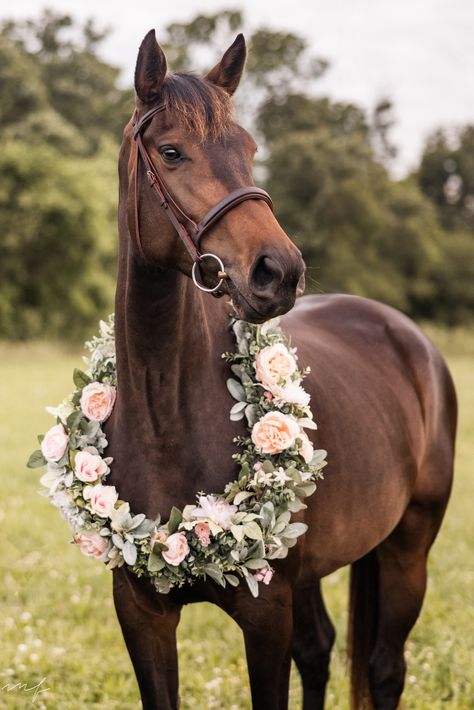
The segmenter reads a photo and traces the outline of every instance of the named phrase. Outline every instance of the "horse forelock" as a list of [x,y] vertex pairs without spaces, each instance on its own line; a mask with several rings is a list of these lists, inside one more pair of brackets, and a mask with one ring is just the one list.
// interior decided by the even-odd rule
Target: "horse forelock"
[[208,139],[215,140],[226,134],[233,123],[233,106],[231,98],[223,89],[200,77],[191,73],[176,73],[168,76],[165,81],[162,88],[162,100],[168,110],[174,115],[181,126],[186,130],[195,134],[201,142]]

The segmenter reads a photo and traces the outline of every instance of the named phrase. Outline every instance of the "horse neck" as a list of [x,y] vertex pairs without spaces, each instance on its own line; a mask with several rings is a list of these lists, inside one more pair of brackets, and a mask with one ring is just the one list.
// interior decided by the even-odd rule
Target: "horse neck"
[[118,393],[122,405],[127,404],[129,410],[144,415],[147,404],[155,409],[166,406],[168,413],[182,411],[182,391],[205,387],[204,377],[215,369],[221,353],[227,346],[227,327],[229,312],[226,304],[198,291],[189,278],[174,270],[164,270],[148,265],[136,256],[128,240],[122,243],[118,277],[116,301],[116,337]]

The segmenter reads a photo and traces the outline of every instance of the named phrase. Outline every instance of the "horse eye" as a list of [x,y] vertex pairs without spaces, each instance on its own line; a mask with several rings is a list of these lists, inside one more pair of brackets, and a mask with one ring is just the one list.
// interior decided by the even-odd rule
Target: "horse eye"
[[179,151],[173,146],[169,145],[165,145],[159,149],[160,154],[166,162],[176,162],[182,157]]

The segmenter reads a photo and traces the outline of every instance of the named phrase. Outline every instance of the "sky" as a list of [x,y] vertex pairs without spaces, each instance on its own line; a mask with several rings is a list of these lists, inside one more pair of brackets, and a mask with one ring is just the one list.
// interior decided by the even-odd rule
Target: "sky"
[[[109,26],[113,29],[102,50],[103,56],[122,68],[124,80],[131,83],[138,46],[143,36],[152,27],[156,27],[158,40],[168,22],[189,20],[199,12],[213,12],[225,8],[237,8],[243,10],[252,29],[264,24],[275,29],[284,29],[303,35],[308,41],[314,54],[329,60],[332,66],[316,86],[318,92],[338,100],[352,101],[370,110],[380,98],[388,96],[394,101],[396,125],[391,136],[400,151],[394,166],[395,173],[401,176],[417,163],[426,136],[439,126],[457,126],[474,121],[474,0],[313,0],[177,0],[173,2],[138,0],[132,3],[115,0],[49,0],[48,7],[69,13],[80,19],[95,18],[100,26]],[[37,0],[15,0],[14,4],[1,4],[0,18],[36,16],[45,4]]]

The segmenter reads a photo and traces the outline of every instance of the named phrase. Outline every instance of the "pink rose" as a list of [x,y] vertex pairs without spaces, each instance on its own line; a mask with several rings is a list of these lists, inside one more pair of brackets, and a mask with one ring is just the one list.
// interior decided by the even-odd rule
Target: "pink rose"
[[62,424],[57,424],[47,431],[41,443],[41,450],[44,456],[48,461],[57,462],[61,459],[66,451],[69,439]]
[[281,343],[263,348],[257,355],[255,360],[256,378],[269,388],[281,379],[287,380],[296,371],[297,367],[295,359],[286,346]]
[[270,582],[274,573],[273,569],[268,566],[263,567],[254,574],[255,579],[259,582],[261,582],[267,586]]
[[93,513],[94,513],[100,517],[107,518],[113,509],[118,499],[118,494],[114,486],[111,486],[98,484],[94,486],[86,486],[84,490],[84,497],[86,500],[90,500],[90,505]]
[[290,417],[280,412],[269,412],[253,425],[251,437],[257,449],[267,454],[275,454],[291,447],[300,433],[300,428],[296,421]]
[[109,546],[108,540],[95,531],[90,531],[88,532],[77,533],[74,537],[75,544],[78,544],[81,551],[84,555],[98,559],[104,559],[108,550]]
[[105,421],[110,415],[112,411],[116,396],[116,392],[115,388],[109,385],[98,382],[92,382],[83,388],[80,402],[80,406],[83,413],[90,420],[101,422]]
[[200,542],[203,547],[207,547],[210,543],[210,528],[208,524],[203,522],[204,523],[199,523],[195,526],[194,531]]
[[162,551],[162,555],[167,563],[173,566],[178,566],[189,553],[189,548],[186,537],[183,533],[178,532],[171,535],[166,539],[165,543],[169,549]]
[[87,483],[92,483],[99,479],[107,470],[107,465],[99,455],[96,455],[86,451],[81,451],[76,454],[75,461],[75,476],[80,480]]

